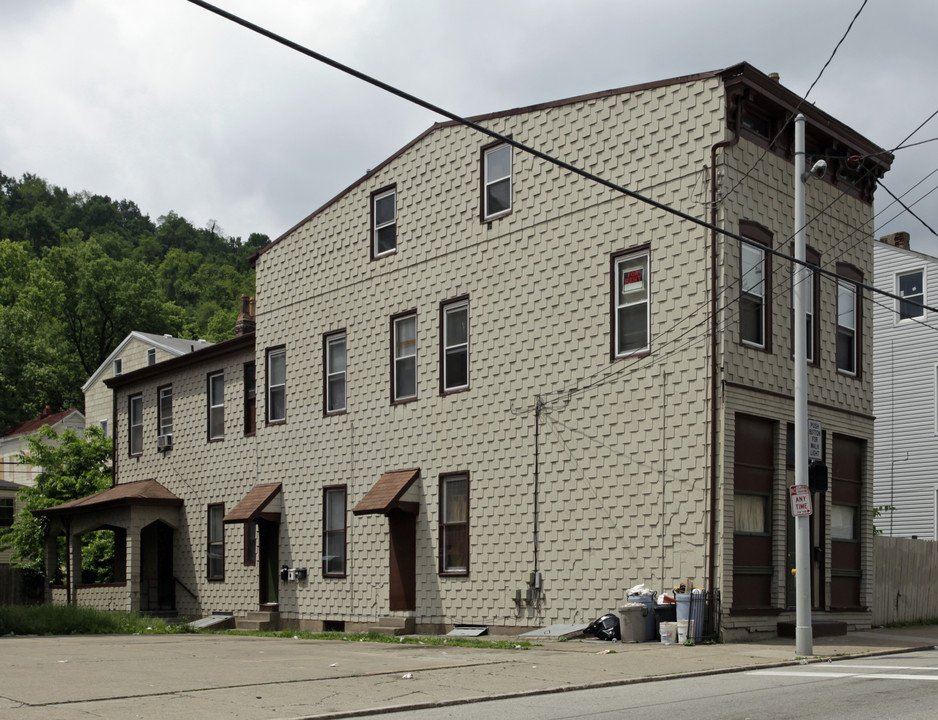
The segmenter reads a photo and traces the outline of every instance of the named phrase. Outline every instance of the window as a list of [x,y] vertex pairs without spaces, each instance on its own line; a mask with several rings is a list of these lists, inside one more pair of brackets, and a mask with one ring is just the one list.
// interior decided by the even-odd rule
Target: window
[[207,580],[224,580],[224,530],[223,526],[224,504],[213,504],[208,506],[207,561]]
[[857,508],[856,506],[831,503],[831,540],[854,540],[858,539],[857,528]]
[[285,348],[278,348],[268,351],[267,364],[267,423],[283,422],[285,418]]
[[173,395],[172,386],[167,386],[158,389],[158,435],[172,435],[173,431]]
[[244,364],[244,431],[245,435],[254,435],[256,431],[256,368],[254,362],[249,362]]
[[614,326],[612,335],[614,339],[613,357],[620,357],[648,351],[650,334],[649,323],[649,256],[646,252],[614,256],[613,261],[614,300],[615,304],[613,322]]
[[6,497],[4,498],[0,498],[0,528],[4,528],[11,527],[14,521],[14,497]]
[[150,366],[154,365],[156,362],[156,352],[155,348],[149,348],[147,351],[147,365]]
[[392,319],[392,344],[393,348],[392,387],[392,401],[396,402],[415,399],[417,395],[417,368],[416,313],[410,313]]
[[768,511],[770,497],[766,495],[745,494],[736,492],[734,498],[735,534],[767,534],[769,527]]
[[467,574],[469,565],[469,540],[468,473],[455,473],[440,476],[440,573],[449,574]]
[[489,220],[500,215],[510,212],[512,200],[512,162],[511,145],[501,144],[483,150],[483,220]]
[[143,442],[142,395],[136,395],[129,398],[129,455],[138,455],[142,454]]
[[742,266],[740,303],[741,335],[743,343],[758,347],[765,347],[765,266],[766,262],[764,249],[744,243],[741,246],[741,260]]
[[337,486],[324,488],[324,519],[323,542],[323,576],[344,577],[346,573],[346,486]]
[[854,267],[838,263],[837,274],[843,277],[837,281],[837,319],[836,342],[836,359],[838,371],[852,375],[858,375],[860,364],[858,335],[860,315],[859,297],[856,285],[851,280],[862,282],[862,276]]
[[464,299],[445,303],[441,307],[442,321],[441,333],[442,337],[441,359],[442,363],[441,376],[443,393],[451,392],[468,388],[469,384],[469,302]]
[[372,197],[372,257],[377,258],[396,252],[396,188],[391,188],[375,192]]
[[103,434],[106,438],[108,435],[108,426],[109,422],[108,419],[102,419],[99,421],[99,425],[103,432]]
[[346,335],[344,331],[338,331],[325,336],[325,385],[325,410],[326,414],[342,412],[346,409]]
[[[924,317],[924,308],[920,306],[924,301],[923,270],[916,271],[897,275],[897,294],[905,300],[899,302],[899,320]],[[911,304],[918,303],[919,305]]]
[[209,440],[218,440],[224,438],[224,372],[218,372],[208,375],[208,414]]
[[244,522],[244,565],[255,565],[257,554],[257,527],[255,522]]
[[113,375],[118,376],[122,374],[122,358],[116,358],[113,362]]

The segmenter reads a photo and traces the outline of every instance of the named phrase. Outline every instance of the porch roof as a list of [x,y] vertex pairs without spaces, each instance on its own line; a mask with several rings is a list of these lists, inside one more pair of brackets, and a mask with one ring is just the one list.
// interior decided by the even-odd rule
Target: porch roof
[[280,494],[282,483],[256,484],[247,494],[223,519],[223,523],[247,523],[260,518],[277,521],[280,517],[281,507]]
[[412,511],[412,508],[407,507],[401,501],[403,496],[420,474],[420,468],[397,470],[384,473],[353,510],[353,514],[358,515],[375,513],[380,514],[385,514],[396,508]]
[[68,515],[120,506],[146,505],[157,506],[183,506],[183,500],[171,492],[155,480],[145,480],[119,484],[99,493],[41,510],[34,511],[34,514],[50,516]]

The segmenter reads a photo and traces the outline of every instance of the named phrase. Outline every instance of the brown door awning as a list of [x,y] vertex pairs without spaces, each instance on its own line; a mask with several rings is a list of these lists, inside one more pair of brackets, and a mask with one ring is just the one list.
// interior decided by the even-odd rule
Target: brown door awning
[[420,474],[420,468],[404,469],[385,472],[352,511],[354,515],[374,514],[386,514],[395,508],[415,515],[418,510],[418,502],[404,502],[402,498]]
[[282,487],[282,483],[268,483],[254,486],[247,494],[223,519],[223,523],[245,523],[260,519],[276,522],[280,521],[282,504],[280,492]]

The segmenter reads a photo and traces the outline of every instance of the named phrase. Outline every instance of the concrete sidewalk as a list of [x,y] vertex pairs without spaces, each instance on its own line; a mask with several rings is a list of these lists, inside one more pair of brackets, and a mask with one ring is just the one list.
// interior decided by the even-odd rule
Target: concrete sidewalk
[[[505,697],[656,680],[684,675],[726,672],[796,663],[793,639],[691,647],[656,643],[626,644],[595,641],[547,641],[529,649],[497,650],[418,645],[277,639],[213,635],[144,635],[138,636],[0,637],[0,717],[21,720],[71,718],[243,718],[318,718],[365,716],[382,710],[427,707]],[[815,657],[824,661],[938,646],[938,625],[862,632],[814,640]]]

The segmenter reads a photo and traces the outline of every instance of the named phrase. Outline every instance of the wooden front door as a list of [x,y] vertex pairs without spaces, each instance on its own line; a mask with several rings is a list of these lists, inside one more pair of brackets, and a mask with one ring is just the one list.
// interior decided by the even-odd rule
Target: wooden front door
[[388,514],[390,555],[389,564],[390,575],[389,584],[389,610],[416,611],[416,515],[398,510],[393,510]]

